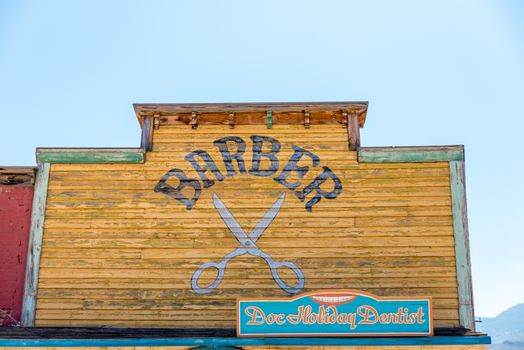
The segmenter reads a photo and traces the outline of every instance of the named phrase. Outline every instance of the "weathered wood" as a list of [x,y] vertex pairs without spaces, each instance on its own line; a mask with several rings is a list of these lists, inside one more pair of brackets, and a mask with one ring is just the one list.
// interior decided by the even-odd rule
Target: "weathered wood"
[[234,112],[230,111],[228,114],[228,124],[230,129],[234,129],[235,127],[236,122],[235,121],[235,116]]
[[[22,301],[24,290],[24,276],[26,269],[26,262],[31,221],[31,214],[34,189],[30,180],[33,175],[33,169],[29,169],[29,174],[21,172],[19,168],[14,171],[14,176],[22,175],[27,178],[28,182],[14,182],[14,184],[4,185],[0,184],[0,308],[0,327],[18,326],[22,309]],[[13,183],[13,179],[10,174],[8,183]],[[13,174],[12,170],[8,172]]]
[[143,163],[144,159],[144,150],[140,148],[38,148],[36,154],[37,161],[43,163],[64,163],[68,164],[75,163],[83,164],[96,163]]
[[[181,125],[190,123],[191,112],[198,112],[201,117],[200,124],[228,124],[228,118],[229,112],[236,112],[236,124],[264,124],[266,111],[270,110],[274,112],[275,123],[294,124],[303,124],[303,110],[311,112],[311,124],[337,123],[342,124],[342,120],[334,120],[333,113],[341,115],[341,111],[346,110],[356,111],[359,116],[360,127],[364,126],[368,102],[310,102],[308,103],[245,103],[169,104],[134,104],[135,112],[141,125],[144,116],[157,114],[161,116],[160,121],[162,125],[168,125],[174,121],[179,121]],[[281,118],[284,114],[289,116]],[[319,118],[320,113],[324,115]]]
[[[41,275],[49,278],[80,277],[92,278],[117,276],[119,278],[171,278],[178,275],[182,276],[191,275],[194,269],[198,267],[200,260],[193,258],[186,262],[182,259],[172,261],[171,265],[165,264],[161,265],[158,261],[145,260],[131,264],[132,259],[124,259],[118,263],[126,262],[126,265],[118,265],[106,258],[107,267],[92,259],[74,259],[69,266],[58,258],[41,265]],[[317,261],[314,259],[301,259],[301,269],[313,278],[328,278],[332,279],[353,277],[358,278],[374,277],[387,278],[409,278],[415,275],[421,278],[444,277],[456,277],[456,272],[453,266],[414,266],[402,267],[377,265],[375,269],[370,266],[362,267],[358,266],[336,267],[316,267],[310,260]],[[231,265],[230,269],[241,278],[249,274],[246,278],[259,279],[265,279],[269,278],[267,267],[262,260],[250,261],[242,261]],[[435,265],[434,260],[427,256],[425,260]],[[287,276],[292,277],[292,271],[283,271]],[[401,260],[390,258],[389,261]]]
[[[179,238],[175,239],[97,239],[91,238],[89,239],[52,239],[46,240],[46,247],[67,248],[108,248],[112,247],[131,248],[135,247],[146,248],[196,248],[201,249],[209,246],[222,247],[230,247],[234,241],[227,240],[223,240],[219,242],[212,238],[208,239],[183,239]],[[453,246],[453,241],[452,237],[445,239],[441,237],[426,237],[423,241],[419,240],[413,243],[413,237],[375,237],[370,244],[370,238],[359,239],[354,237],[350,240],[342,238],[330,238],[331,244],[337,244],[341,247],[355,248],[358,247],[386,247],[389,245],[394,245],[400,247],[412,246],[417,247],[431,246],[440,247],[449,247]],[[289,242],[289,238],[273,238],[264,242],[264,248],[278,248],[285,247]],[[316,241],[297,244],[297,247],[322,247],[323,243]]]
[[463,161],[450,161],[451,192],[453,215],[453,223],[455,239],[456,263],[459,304],[460,304],[459,312],[461,325],[467,329],[475,330],[475,325],[473,305],[473,297],[471,275],[471,268],[469,244],[469,234],[467,216],[467,208],[465,178],[465,166]]
[[[45,229],[80,229],[84,228],[101,229],[109,227],[118,228],[134,228],[139,230],[145,227],[149,228],[178,230],[187,229],[223,229],[223,225],[221,226],[218,221],[201,220],[190,218],[178,221],[174,221],[166,217],[159,219],[150,218],[146,219],[138,217],[132,218],[88,218],[64,219],[55,217],[48,219],[45,225]],[[329,225],[330,228],[336,229],[357,227],[370,227],[391,226],[395,227],[414,226],[445,226],[452,225],[452,216],[423,216],[412,217],[407,214],[388,217],[379,216],[370,218],[365,216],[361,217],[350,217],[343,220],[326,220],[318,219],[300,220],[300,222],[293,221],[285,223],[281,220],[279,225],[273,225],[271,229],[280,230],[292,226],[299,228],[303,228],[316,225]],[[248,219],[243,219],[242,223],[249,227],[253,227],[261,219],[252,218]]]
[[[238,174],[216,182],[213,188],[204,191],[194,209],[188,210],[169,197],[152,190],[166,171],[173,168],[183,169],[189,177],[198,179],[198,174],[184,157],[196,149],[205,150],[215,161],[219,170],[227,174],[221,154],[212,142],[225,136],[238,136],[246,141],[246,168],[251,168],[251,135],[263,135],[277,138],[283,147],[278,154],[280,172],[294,153],[292,146],[296,145],[314,153],[340,177],[343,189],[336,200],[322,199],[312,212],[305,211],[299,199],[289,192],[278,216],[256,244],[278,261],[292,261],[306,273],[306,288],[358,288],[376,292],[380,295],[431,295],[435,297],[436,325],[452,327],[459,324],[457,286],[450,192],[449,166],[447,162],[403,163],[357,163],[357,151],[349,151],[347,128],[318,125],[318,121],[339,123],[343,111],[310,111],[311,127],[304,132],[304,110],[273,112],[273,129],[267,129],[265,121],[267,108],[254,113],[234,112],[235,120],[261,121],[260,125],[235,124],[235,130],[228,129],[229,109],[219,113],[197,110],[203,124],[194,130],[186,124],[166,126],[178,117],[160,114],[160,119],[168,118],[155,133],[153,148],[144,164],[53,164],[49,185],[48,209],[46,216],[42,271],[39,290],[44,296],[38,306],[37,325],[99,325],[214,326],[234,320],[231,303],[238,295],[265,296],[286,295],[275,283],[265,261],[250,256],[236,257],[228,266],[224,281],[213,295],[194,297],[189,284],[193,273],[203,262],[219,260],[238,246],[238,242],[223,223],[213,206],[212,193],[218,193],[245,229],[250,231],[259,221],[261,216],[286,189],[277,185],[273,178]],[[294,174],[288,179],[306,184],[315,179],[321,167],[314,167],[303,178]],[[86,310],[103,310],[105,320],[98,320],[95,313],[77,317],[74,311],[79,309],[82,302]],[[133,310],[162,309],[162,314],[153,313],[145,319],[132,318]],[[223,126],[205,124],[205,118],[216,118],[224,121]],[[283,270],[282,277],[291,281],[295,278],[291,271]],[[181,112],[182,122],[190,121],[191,111]],[[210,270],[201,280],[208,283],[213,277]],[[297,117],[297,125],[281,124]],[[309,159],[303,158],[301,164],[311,166]],[[222,320],[213,320],[213,315],[219,315]],[[326,184],[325,190],[329,191],[332,184]]]
[[[53,164],[53,172],[86,171],[124,171],[129,173],[147,171],[156,171],[160,172],[170,165],[165,161],[161,161],[159,162],[147,162],[142,164],[138,163],[124,163],[80,164],[61,164],[59,163]],[[359,169],[364,170],[374,170],[379,171],[383,169],[404,169],[408,170],[422,168],[444,168],[449,169],[449,162],[410,163],[357,163],[356,161],[345,165],[345,169],[358,171]],[[348,154],[354,153],[356,156],[356,152],[347,151],[346,147],[346,150]],[[176,162],[180,164],[180,160],[174,160],[170,163]],[[347,141],[343,143],[347,145]]]
[[160,116],[159,114],[155,114],[153,118],[153,127],[156,131],[157,130],[160,128]]
[[[104,326],[115,327],[183,327],[188,328],[187,323],[187,318],[181,321],[176,320],[158,320],[154,321],[148,320],[142,320],[135,318],[128,320],[107,320],[103,321]],[[64,326],[73,326],[77,327],[82,326],[100,327],[102,321],[94,320],[73,320],[64,319],[60,320],[44,320],[36,322],[37,327]],[[217,328],[230,327],[232,328],[236,326],[236,321],[234,320],[229,321],[225,320],[191,320],[191,327],[198,328]],[[434,327],[459,327],[459,324],[453,319],[434,319]],[[448,348],[443,348],[447,350]]]
[[464,160],[464,153],[463,146],[428,146],[426,147],[371,147],[361,148],[358,152],[358,156],[359,162],[440,162],[457,161]]
[[[374,179],[393,178],[397,179],[400,177],[406,178],[435,177],[444,177],[449,179],[449,165],[445,167],[435,167],[429,166],[426,168],[421,167],[415,168],[402,167],[395,169],[384,168],[380,169],[371,169],[362,167],[345,169],[340,172],[344,176],[353,179],[363,179],[373,177]],[[73,169],[69,171],[57,170],[55,165],[50,178],[53,180],[59,180],[71,178],[86,180],[98,180],[102,179],[127,181],[128,180],[156,180],[165,173],[164,169],[150,169],[134,172],[118,170],[107,170],[103,168],[98,169],[97,172],[88,171],[84,171]],[[327,152],[323,159],[327,159],[335,161],[342,160],[343,151],[333,153]],[[184,153],[172,152],[177,156],[183,157]],[[245,182],[243,178],[236,178],[240,181]]]
[[34,326],[35,321],[36,299],[38,287],[41,250],[45,218],[46,202],[50,167],[50,163],[39,163],[35,183],[31,221],[30,234],[29,239],[27,261],[24,286],[25,285],[21,318],[21,322],[22,326]]
[[237,338],[234,334],[234,327],[224,329],[224,325],[220,325],[215,329],[206,328],[200,329],[184,329],[180,328],[160,329],[144,328],[140,329],[118,328],[65,328],[61,327],[34,329],[8,329],[9,333],[5,335],[0,331],[0,346],[7,350],[12,347],[49,350],[60,348],[91,348],[95,350],[111,348],[119,350],[124,349],[149,350],[153,349],[164,350],[172,350],[180,347],[224,349],[229,346],[247,349],[285,349],[298,346],[303,349],[324,350],[340,348],[358,350],[397,349],[409,348],[428,350],[441,350],[445,349],[460,350],[486,350],[491,341],[490,337],[481,334],[465,335],[463,330],[443,329],[433,337],[381,337],[377,338],[359,337],[354,338],[334,337],[317,337],[249,338]]
[[267,111],[266,114],[266,125],[268,129],[271,129],[273,125],[273,112],[271,111]]
[[13,166],[0,166],[0,186],[32,186],[34,183],[36,168],[35,167]]
[[310,113],[310,111],[308,110],[304,110],[304,127],[307,129],[309,129],[311,124]]
[[[270,236],[277,239],[284,238],[290,239],[299,238],[314,239],[320,235],[324,238],[341,238],[350,239],[358,237],[371,239],[389,237],[416,237],[420,238],[425,237],[453,237],[453,227],[431,226],[408,226],[406,227],[378,227],[340,228],[327,233],[323,227],[298,227],[292,230],[270,230]],[[163,228],[147,228],[145,227],[138,231],[133,228],[99,228],[101,229],[90,228],[70,230],[47,230],[46,237],[50,239],[65,238],[73,239],[80,238],[90,239],[105,238],[118,239],[127,238],[131,239],[135,238],[148,239],[195,239],[204,237],[208,239],[215,239],[232,238],[229,232],[222,230],[203,228],[199,229],[191,228],[182,228],[175,231],[171,227]],[[315,263],[321,265],[321,261],[315,260]],[[366,262],[358,262],[361,264],[366,264]],[[368,261],[374,261],[371,257]]]
[[153,116],[146,116],[142,119],[141,128],[142,126],[141,139],[141,145],[140,147],[145,151],[150,151],[152,150],[153,138]]
[[348,138],[349,146],[349,150],[358,150],[360,147],[360,128],[358,116],[358,113],[352,111],[352,112],[348,113],[347,118]]
[[[189,290],[135,288],[117,289],[97,288],[93,286],[91,288],[77,289],[42,288],[39,292],[39,298],[46,299],[58,299],[63,301],[70,300],[77,300],[86,301],[94,305],[99,300],[132,300],[136,301],[157,300],[181,300],[187,303],[186,300],[194,300],[194,293]],[[407,287],[402,289],[377,287],[366,290],[371,293],[383,296],[400,296],[404,295],[419,296],[423,296],[432,295],[435,299],[452,300],[458,302],[456,294],[444,287]],[[200,302],[231,300],[235,301],[240,291],[236,289],[219,289],[214,294],[200,297]],[[263,296],[269,297],[274,293],[269,289],[264,290],[250,289],[242,290],[243,297],[248,298]]]
[[[412,187],[442,187],[449,184],[449,178],[445,177],[419,177],[408,179],[402,181],[392,178],[369,178],[353,178],[345,180],[349,188],[359,186],[360,189],[366,188],[395,187],[405,188]],[[96,180],[94,181],[84,181],[83,186],[89,187],[100,190],[104,189],[111,190],[127,190],[146,191],[154,187],[158,180],[129,180],[125,181],[115,180],[109,180],[102,182]],[[252,181],[248,178],[240,178],[233,181],[237,185],[234,188],[224,189],[225,192],[232,190],[262,190],[266,188],[270,185],[277,186],[271,179],[256,181]],[[78,180],[70,177],[70,178],[53,181],[50,185],[50,189],[56,190],[75,189],[79,189],[81,185]],[[216,184],[215,191],[221,189],[227,182]],[[190,171],[192,170],[190,166],[180,167],[180,169]],[[333,167],[332,170],[342,170],[339,168]],[[286,189],[282,187],[281,192]],[[234,183],[231,179],[229,183]]]
[[[305,134],[303,124],[305,116],[302,112],[302,123],[298,124],[287,124],[273,125],[272,129],[268,130],[264,124],[258,125],[235,125],[234,132],[225,128],[225,125],[208,125],[204,128],[192,129],[184,125],[180,125],[164,126],[155,132],[155,135],[165,135],[167,134],[172,136],[177,135],[185,136],[190,135],[195,136],[199,135],[203,136],[208,135],[220,137],[227,133],[232,132],[239,135],[248,135],[263,133],[270,136],[275,135],[282,137],[287,137],[295,135],[301,135],[305,137],[309,136],[310,137],[316,136],[320,137],[333,134],[333,125],[325,124],[320,124],[310,125],[310,130]],[[235,117],[235,112],[230,112],[228,115],[229,117],[232,113]],[[309,113],[309,117],[311,118],[311,113]]]
[[191,114],[191,119],[189,123],[190,124],[192,129],[197,129],[199,124],[199,116],[198,112],[194,111],[192,111]]

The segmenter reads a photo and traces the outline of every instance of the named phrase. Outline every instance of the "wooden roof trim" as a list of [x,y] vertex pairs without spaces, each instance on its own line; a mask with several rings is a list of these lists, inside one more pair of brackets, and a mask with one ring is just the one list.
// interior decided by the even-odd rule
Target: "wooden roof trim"
[[37,148],[36,153],[37,162],[42,163],[144,163],[144,150],[141,148]]
[[358,150],[358,156],[359,162],[381,163],[386,162],[427,162],[464,161],[464,145],[453,145],[451,146],[413,146],[391,147],[363,147]]
[[36,171],[36,167],[24,166],[0,166],[0,185],[11,186],[22,186],[33,185],[34,183]]
[[[199,123],[206,124],[206,114],[224,114],[224,121],[211,120],[208,124],[226,124],[230,113],[240,114],[236,120],[238,124],[244,123],[249,124],[254,123],[250,120],[242,120],[242,113],[251,113],[272,111],[275,115],[275,120],[278,124],[278,113],[284,113],[303,112],[308,111],[313,115],[317,112],[340,112],[345,111],[349,113],[357,113],[359,116],[359,122],[361,129],[364,125],[368,107],[368,102],[310,102],[270,103],[184,103],[162,104],[133,104],[134,110],[141,126],[145,116],[156,117],[160,117],[162,120],[173,119],[182,115],[187,115],[196,112],[199,114]],[[312,121],[314,124],[314,118],[312,117]]]

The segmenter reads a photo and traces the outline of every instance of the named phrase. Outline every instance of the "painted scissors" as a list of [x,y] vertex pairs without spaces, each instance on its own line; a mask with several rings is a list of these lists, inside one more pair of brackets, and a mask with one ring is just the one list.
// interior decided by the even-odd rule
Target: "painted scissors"
[[[221,282],[224,276],[226,267],[230,260],[241,255],[247,254],[264,259],[269,267],[273,278],[279,287],[290,294],[296,294],[300,292],[304,285],[304,275],[298,266],[291,262],[277,262],[270,256],[257,247],[256,243],[260,237],[277,215],[285,199],[285,193],[282,193],[278,199],[265,214],[261,220],[257,223],[248,236],[241,226],[215,192],[213,195],[213,203],[223,221],[239,242],[240,246],[230,253],[226,255],[220,262],[207,262],[201,265],[194,273],[191,280],[191,286],[194,292],[200,294],[204,294],[211,293]],[[218,274],[214,282],[205,287],[199,287],[198,280],[202,273],[209,268],[214,268],[218,270]],[[298,279],[296,286],[291,286],[284,282],[280,277],[277,270],[282,267],[286,267],[292,270]]]

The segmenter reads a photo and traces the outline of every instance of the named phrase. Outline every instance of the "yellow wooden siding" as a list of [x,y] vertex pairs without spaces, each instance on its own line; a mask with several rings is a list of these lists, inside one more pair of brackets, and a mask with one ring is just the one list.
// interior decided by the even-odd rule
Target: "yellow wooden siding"
[[[273,279],[264,260],[247,255],[233,259],[228,266],[223,280],[214,293],[206,295],[196,294],[190,288],[191,277],[201,264],[210,261],[218,262],[239,245],[213,207],[212,194],[217,193],[248,233],[283,191],[287,196],[279,214],[257,242],[257,246],[278,261],[291,261],[301,268],[305,276],[305,290],[343,288],[359,289],[386,296],[433,296],[435,327],[458,326],[459,322],[449,171],[448,163],[357,163],[357,153],[348,150],[347,129],[330,125],[316,125],[307,130],[300,126],[275,126],[271,129],[250,125],[230,129],[220,126],[202,126],[195,130],[188,127],[163,127],[154,131],[153,151],[147,153],[145,164],[52,164],[49,182],[36,315],[36,326],[83,325],[206,327],[235,327],[235,301],[237,297],[286,296]],[[293,193],[269,178],[238,174],[203,190],[200,199],[190,212],[179,201],[153,190],[160,177],[173,168],[181,168],[191,177],[197,178],[196,173],[184,156],[195,149],[203,149],[211,155],[225,176],[226,172],[219,152],[213,145],[213,140],[230,135],[242,136],[248,146],[244,157],[247,169],[251,167],[250,135],[254,134],[274,137],[282,143],[282,150],[278,155],[281,170],[291,155],[294,143],[320,156],[320,166],[329,166],[342,181],[343,191],[335,200],[322,199],[309,213]],[[321,171],[313,169],[302,179],[291,176],[287,180],[309,184]],[[280,268],[283,279],[293,284],[296,277],[289,271]],[[215,276],[207,270],[199,281],[201,285],[212,282]]]

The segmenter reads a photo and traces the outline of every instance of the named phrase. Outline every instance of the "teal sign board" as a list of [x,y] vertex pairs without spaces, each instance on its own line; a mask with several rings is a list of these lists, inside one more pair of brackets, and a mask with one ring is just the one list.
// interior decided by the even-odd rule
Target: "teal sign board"
[[237,333],[238,337],[271,336],[404,336],[431,336],[433,332],[431,298],[381,297],[355,290],[331,290],[306,293],[290,298],[271,298],[237,299]]

